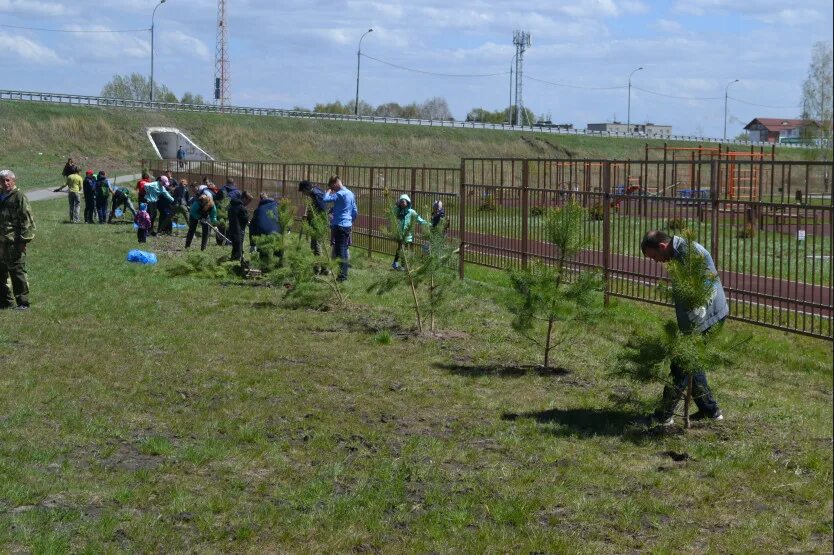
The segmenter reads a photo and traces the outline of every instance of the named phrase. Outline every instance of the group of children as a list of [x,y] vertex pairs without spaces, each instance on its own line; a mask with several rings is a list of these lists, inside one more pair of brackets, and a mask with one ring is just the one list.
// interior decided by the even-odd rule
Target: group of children
[[[137,184],[140,206],[134,217],[139,243],[145,243],[148,235],[170,233],[172,218],[179,213],[187,215],[188,225],[185,247],[190,248],[199,223],[201,227],[201,251],[206,249],[210,230],[214,229],[218,245],[230,244],[232,248],[231,260],[239,260],[243,255],[243,242],[248,227],[250,240],[250,252],[255,250],[255,243],[258,236],[281,232],[277,219],[278,202],[265,193],[261,193],[258,203],[250,217],[249,206],[254,198],[249,192],[238,189],[231,177],[222,187],[218,187],[205,176],[199,185],[189,183],[187,179],[176,181],[168,170],[152,182],[146,172]],[[445,231],[447,224],[442,201],[437,200],[433,202],[430,221],[426,221],[412,206],[412,201],[407,194],[402,194],[394,207],[400,238],[392,266],[396,270],[402,270],[400,262],[404,249],[412,249],[414,244],[414,228],[416,223]],[[306,180],[299,183],[298,189],[301,194],[309,199],[307,218],[311,218],[315,213],[328,213],[328,204],[324,201],[325,191]],[[311,239],[311,248],[315,254],[321,255],[324,247],[315,239]],[[218,210],[224,210],[226,218],[221,223]],[[154,224],[157,219],[159,223],[155,232]]]

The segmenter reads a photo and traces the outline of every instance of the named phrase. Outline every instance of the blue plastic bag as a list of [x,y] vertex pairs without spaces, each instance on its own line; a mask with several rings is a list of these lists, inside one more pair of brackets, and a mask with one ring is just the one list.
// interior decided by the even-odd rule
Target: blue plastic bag
[[172,228],[177,229],[185,228],[188,227],[184,224],[180,224],[175,222],[172,222]]
[[122,208],[116,208],[114,212],[114,213],[117,218],[121,218],[122,217],[124,213]]
[[157,263],[157,258],[155,254],[151,252],[142,251],[142,250],[135,249],[130,251],[127,256],[127,261],[142,264],[148,264],[152,265]]

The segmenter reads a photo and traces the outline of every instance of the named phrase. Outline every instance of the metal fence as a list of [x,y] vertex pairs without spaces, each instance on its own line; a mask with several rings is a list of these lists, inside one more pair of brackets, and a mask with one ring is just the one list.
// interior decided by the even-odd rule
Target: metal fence
[[322,185],[336,173],[357,196],[360,216],[354,227],[355,247],[393,255],[395,245],[381,232],[394,201],[402,192],[410,195],[418,212],[427,215],[434,200],[444,200],[451,237],[460,242],[460,275],[468,263],[502,269],[524,267],[537,261],[548,263],[557,255],[545,235],[545,213],[572,200],[586,207],[588,215],[583,226],[588,245],[572,262],[575,268],[597,269],[604,274],[606,295],[669,304],[667,289],[655,286],[667,280],[661,266],[643,257],[639,250],[640,237],[649,229],[678,230],[688,227],[712,253],[731,306],[731,318],[816,337],[834,338],[832,323],[832,228],[831,163],[783,162],[762,159],[740,160],[666,160],[648,161],[492,159],[463,159],[459,168],[386,167],[293,163],[211,162],[143,161],[144,166],[152,172],[170,171],[197,181],[206,176],[220,183],[230,176],[247,190],[281,195],[302,206],[296,185],[303,178]]
[[[415,119],[380,116],[361,116],[270,108],[233,106],[222,106],[210,104],[189,104],[143,101],[48,92],[5,90],[0,89],[0,100],[36,102],[80,106],[92,106],[163,111],[215,113],[328,120],[355,121],[366,122],[453,128],[535,132],[564,135],[580,135],[610,137],[625,137],[647,139],[658,139],[672,141],[690,141],[745,145],[770,145],[770,143],[763,143],[685,135],[655,135],[640,133],[597,131],[582,129],[567,129],[554,126],[534,125],[514,125],[507,123],[489,123],[468,121]],[[816,145],[786,143],[779,146],[790,148],[817,148]]]

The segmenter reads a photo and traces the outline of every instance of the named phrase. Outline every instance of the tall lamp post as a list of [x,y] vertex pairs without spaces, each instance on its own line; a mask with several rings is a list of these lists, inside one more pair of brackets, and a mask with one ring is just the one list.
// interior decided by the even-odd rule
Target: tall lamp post
[[372,27],[360,37],[357,53],[357,68],[356,89],[356,93],[354,114],[358,115],[359,89],[360,68],[361,54],[361,43],[365,36],[373,31]]
[[160,6],[166,2],[166,0],[160,0],[158,4],[155,7],[152,13],[152,24],[150,29],[151,33],[151,66],[150,89],[150,101],[153,102],[154,100],[154,26],[155,28],[154,21],[156,11]]
[[724,121],[723,136],[723,140],[726,141],[727,121],[728,96],[729,86],[739,81],[739,79],[735,79],[727,84],[725,88],[724,113]]
[[516,60],[517,54],[515,54],[511,60],[510,69],[510,78],[509,99],[508,118],[508,122],[511,126],[513,123],[513,75],[514,71],[513,66]]
[[641,66],[633,70],[630,74],[628,80],[628,98],[627,121],[627,132],[631,134],[630,123],[630,115],[631,93],[631,79],[634,73],[638,71],[645,69]]

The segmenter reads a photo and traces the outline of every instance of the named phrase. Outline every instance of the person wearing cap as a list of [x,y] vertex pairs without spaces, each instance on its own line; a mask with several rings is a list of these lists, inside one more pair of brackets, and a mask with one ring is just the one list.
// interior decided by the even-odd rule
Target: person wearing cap
[[106,175],[105,171],[101,170],[98,174],[96,184],[96,190],[95,194],[96,204],[96,211],[98,216],[99,224],[104,224],[107,222],[108,210],[108,205],[112,187],[112,185]]
[[158,181],[146,183],[144,188],[145,198],[145,202],[148,206],[148,212],[151,218],[150,235],[156,235],[156,231],[154,231],[154,225],[156,221],[157,211],[157,203],[160,197],[165,197],[166,200],[173,204],[174,199],[166,189],[168,181],[166,176],[161,176]]
[[91,224],[95,223],[94,219],[96,214],[95,201],[96,177],[92,170],[87,170],[86,175],[83,181],[84,208],[84,219],[85,223]]
[[[167,175],[163,175],[160,180],[164,179],[163,184],[164,190],[168,192],[168,195],[160,195],[157,200],[157,208],[159,220],[157,228],[158,233],[162,234],[171,235],[173,228],[173,219],[175,204],[176,202],[174,197],[171,193],[173,192],[173,184],[171,178]],[[168,175],[170,172],[166,172]]]
[[150,216],[147,210],[147,203],[140,203],[138,212],[134,216],[134,223],[137,229],[137,238],[139,243],[145,243],[147,239],[147,233],[151,226],[151,221]]
[[80,170],[74,166],[71,173],[66,176],[65,184],[58,188],[54,189],[54,192],[59,192],[65,188],[68,190],[69,212],[69,219],[70,223],[80,223],[80,198],[83,185],[83,180],[79,174]]
[[412,202],[410,198],[407,194],[402,194],[394,208],[394,214],[398,223],[398,228],[397,232],[398,242],[397,248],[392,265],[393,270],[400,270],[401,267],[398,260],[402,257],[405,261],[404,250],[413,248],[413,236],[415,221],[422,225],[429,224],[412,207]]

